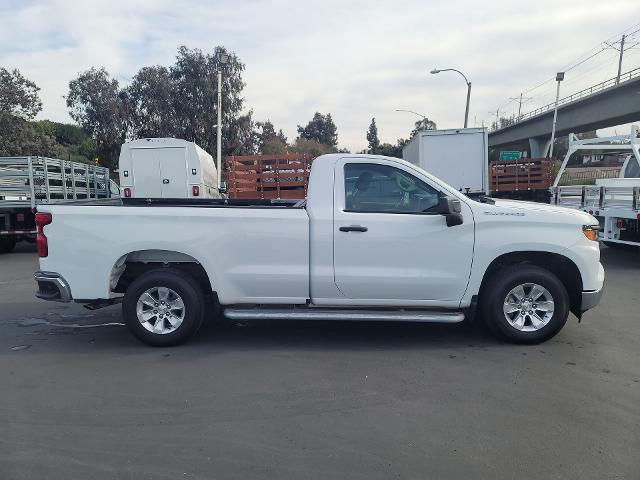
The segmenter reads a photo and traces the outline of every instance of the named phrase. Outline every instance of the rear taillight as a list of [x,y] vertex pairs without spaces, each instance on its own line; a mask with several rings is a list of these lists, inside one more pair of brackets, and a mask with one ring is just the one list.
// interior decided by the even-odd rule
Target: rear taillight
[[192,187],[192,195],[195,197],[199,196],[200,190],[199,191],[199,186],[195,185],[193,186]]
[[131,189],[129,188],[124,188],[124,197],[127,198],[131,198]]
[[48,225],[52,223],[52,217],[51,213],[45,212],[40,212],[35,214],[35,220],[37,228],[37,240],[36,240],[38,256],[43,258],[48,256],[48,243],[47,238],[44,234],[43,230],[44,226]]
[[626,223],[624,219],[619,218],[616,222],[616,225],[618,229],[625,229],[626,227]]

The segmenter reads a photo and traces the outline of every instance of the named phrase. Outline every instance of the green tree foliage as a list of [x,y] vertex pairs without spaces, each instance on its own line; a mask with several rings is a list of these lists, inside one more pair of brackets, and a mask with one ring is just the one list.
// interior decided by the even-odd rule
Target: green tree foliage
[[292,151],[302,153],[307,153],[316,156],[322,155],[328,153],[332,153],[334,150],[314,139],[310,139],[298,137],[294,143],[291,147]]
[[[254,148],[252,140],[253,132],[252,112],[242,115],[244,104],[242,93],[245,84],[241,78],[245,67],[236,55],[219,46],[215,48],[213,54],[204,54],[200,49],[189,49],[182,45],[178,50],[176,62],[169,70],[173,86],[172,98],[176,114],[174,136],[196,142],[209,152],[214,152],[216,145],[216,129],[212,126],[217,123],[217,72],[222,68],[222,95],[223,129],[222,133],[223,155],[234,154],[252,153]],[[219,62],[222,55],[228,55],[228,62],[225,66]]]
[[53,139],[59,147],[55,156],[64,159],[88,163],[93,163],[94,159],[99,156],[97,146],[93,139],[77,125],[55,122],[48,120],[32,121],[33,128],[41,135],[47,136]]
[[42,108],[42,104],[39,98],[38,93],[39,89],[34,82],[27,79],[16,69],[10,71],[0,66],[0,112],[8,114],[24,119],[29,120],[35,117]]
[[398,158],[402,158],[402,152],[404,147],[408,141],[404,139],[398,139],[397,144],[393,145],[389,143],[384,143],[379,146],[377,153],[380,155]]
[[[173,137],[195,142],[213,155],[216,149],[217,99],[217,72],[222,69],[222,155],[254,153],[256,141],[251,111],[242,115],[244,104],[242,92],[245,85],[241,76],[245,68],[236,55],[228,52],[222,47],[216,47],[211,55],[198,50],[181,46],[178,50],[175,63],[170,66],[148,66],[139,70],[128,87],[121,90],[117,81],[111,78],[104,68],[93,68],[81,74],[71,82],[67,102],[72,117],[90,134],[97,144],[102,158],[108,159],[107,165],[115,165],[121,144],[127,139],[151,137]],[[221,64],[220,59],[224,55],[228,56],[228,63]]]
[[380,146],[380,141],[378,137],[378,132],[375,120],[375,118],[372,118],[369,128],[367,132],[366,136],[368,143],[368,153],[373,154],[377,154]]
[[55,141],[55,138],[41,133],[34,127],[34,125],[23,118],[9,114],[5,112],[0,112],[0,156],[25,156],[29,155],[38,156],[59,157],[64,154],[64,148]]
[[13,156],[34,155],[57,156],[63,152],[63,148],[55,142],[55,134],[50,130],[40,130],[34,123],[29,121],[41,110],[42,104],[38,95],[39,89],[35,83],[27,79],[16,69],[10,71],[4,68],[0,68],[0,156]]
[[129,87],[125,91],[125,99],[127,104],[129,135],[134,138],[169,137],[173,135],[176,128],[176,114],[173,97],[174,91],[174,82],[168,69],[163,66],[144,67],[138,71]]
[[422,119],[415,122],[415,126],[410,134],[409,138],[413,138],[418,132],[428,130],[436,130],[436,122],[432,121],[425,117]]
[[117,161],[121,144],[126,140],[127,114],[125,96],[119,88],[117,80],[111,78],[104,68],[92,68],[82,73],[69,83],[69,92],[66,100],[70,115],[96,142],[100,159],[102,164],[111,168],[117,165]]
[[268,120],[264,122],[256,122],[257,151],[261,154],[281,154],[286,152],[288,148],[286,137],[281,129],[277,133],[272,122]]
[[337,128],[330,114],[323,115],[317,111],[305,127],[298,125],[298,134],[300,139],[315,140],[329,149],[336,149],[338,140]]

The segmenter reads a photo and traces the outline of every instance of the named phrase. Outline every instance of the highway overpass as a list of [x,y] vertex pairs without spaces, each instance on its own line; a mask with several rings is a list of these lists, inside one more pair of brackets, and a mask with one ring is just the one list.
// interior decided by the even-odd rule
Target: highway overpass
[[[640,67],[622,75],[619,83],[613,78],[561,99],[559,103],[556,130],[556,138],[571,133],[579,133],[613,126],[640,120]],[[520,117],[520,120],[512,125],[493,131],[489,133],[489,148],[524,147],[529,150],[532,158],[545,157],[549,149],[553,118],[554,104],[549,104]]]

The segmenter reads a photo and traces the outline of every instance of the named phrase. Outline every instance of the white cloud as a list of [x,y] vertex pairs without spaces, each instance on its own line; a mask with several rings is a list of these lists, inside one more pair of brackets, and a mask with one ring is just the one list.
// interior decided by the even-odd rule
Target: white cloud
[[[405,108],[424,113],[443,129],[462,125],[466,86],[454,73],[427,74],[433,66],[463,69],[473,83],[470,123],[492,120],[490,112],[523,90],[554,75],[557,70],[640,18],[640,5],[630,0],[599,2],[541,0],[536,2],[494,1],[404,1],[388,2],[326,0],[310,2],[275,0],[234,1],[102,0],[56,0],[36,2],[0,0],[0,14],[9,19],[0,31],[0,65],[19,69],[42,88],[43,118],[69,120],[64,100],[69,80],[93,65],[104,66],[125,85],[140,67],[151,64],[171,64],[179,44],[211,51],[215,45],[224,45],[237,53],[247,66],[245,74],[247,108],[253,108],[256,120],[269,118],[292,139],[297,124],[307,123],[315,111],[330,112],[338,125],[340,144],[356,150],[365,147],[364,135],[371,117],[376,116],[381,140],[393,142],[400,136],[406,137],[416,118],[393,110]],[[568,74],[562,90],[568,92],[615,75],[617,52],[607,51]],[[524,111],[552,100],[553,84],[548,84],[526,96],[536,96],[525,106]],[[625,70],[639,65],[640,56],[630,50]],[[504,107],[507,114],[515,112],[515,102]]]

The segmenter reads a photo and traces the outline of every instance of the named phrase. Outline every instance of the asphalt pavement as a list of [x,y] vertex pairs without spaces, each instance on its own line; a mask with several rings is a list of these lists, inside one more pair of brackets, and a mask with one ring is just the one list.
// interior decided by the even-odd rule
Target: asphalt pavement
[[603,261],[607,275],[606,290],[601,305],[585,315],[581,324],[572,315],[562,332],[546,344],[519,347],[503,343],[469,325],[387,324],[334,322],[254,322],[207,326],[190,343],[166,350],[141,345],[122,325],[118,305],[91,312],[80,306],[39,301],[34,296],[37,260],[33,246],[20,245],[14,253],[0,256],[0,479],[324,479],[640,479],[640,254],[603,248]]

